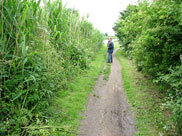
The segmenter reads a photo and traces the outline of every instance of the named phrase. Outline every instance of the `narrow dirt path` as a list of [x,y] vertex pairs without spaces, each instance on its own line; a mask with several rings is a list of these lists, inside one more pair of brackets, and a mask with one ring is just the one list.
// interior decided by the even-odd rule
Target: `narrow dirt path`
[[135,118],[132,114],[132,112],[129,104],[128,103],[123,87],[123,83],[121,77],[121,67],[118,61],[115,56],[115,52],[118,50],[115,50],[113,60],[113,62],[111,66],[111,72],[108,81],[103,80],[103,75],[100,76],[95,87],[94,91],[95,95],[90,95],[88,101],[87,110],[84,114],[85,118],[86,119],[81,122],[81,125],[79,129],[80,134],[78,135],[83,136],[132,136],[136,133]]

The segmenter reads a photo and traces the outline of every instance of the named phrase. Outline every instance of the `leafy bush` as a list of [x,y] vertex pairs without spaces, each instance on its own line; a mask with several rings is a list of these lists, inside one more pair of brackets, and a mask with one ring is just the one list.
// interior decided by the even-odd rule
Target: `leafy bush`
[[169,101],[167,102],[167,106],[172,109],[173,113],[173,119],[177,126],[178,126],[178,130],[181,135],[182,131],[182,90],[182,66],[178,66],[172,69],[171,68],[169,69],[170,73],[168,74],[160,74],[158,79],[157,81],[162,83],[164,87],[165,86],[168,86],[168,90],[167,91],[169,94]]
[[[65,8],[59,0],[52,2],[48,2],[44,3],[44,6],[40,6],[40,0],[2,0],[0,3],[0,110],[0,135],[36,135],[40,134],[39,127],[40,126],[47,123],[50,116],[50,111],[47,111],[47,107],[49,106],[51,97],[55,92],[66,87],[66,83],[77,73],[82,69],[85,69],[94,55],[99,49],[102,44],[103,38],[101,33],[93,28],[92,24],[83,18],[81,20],[78,12],[74,10]],[[36,131],[31,131],[33,127],[37,128]]]
[[163,0],[159,0],[152,3],[146,3],[148,2],[141,3],[137,6],[129,6],[126,11],[122,12],[120,19],[116,24],[114,28],[122,44],[126,51],[133,56],[136,61],[137,65],[152,76],[156,76],[158,72],[167,72],[170,66],[175,66],[180,64],[180,59],[179,57],[182,51],[182,47],[181,42],[182,42],[181,35],[181,31],[182,25],[178,22],[182,21],[175,15],[182,15],[182,11],[178,10],[179,5],[177,1],[170,0],[170,1],[166,0],[162,1]]
[[182,17],[182,9],[181,11],[182,4],[180,0],[156,0],[150,2],[144,1],[137,4],[139,5],[129,5],[126,11],[121,12],[119,20],[116,23],[114,27],[116,34],[120,41],[121,45],[125,50],[125,52],[129,55],[134,59],[139,70],[148,73],[151,77],[157,81],[164,87],[170,88],[166,92],[172,99],[171,105],[173,105],[174,116],[175,122],[179,128],[180,131],[181,127],[181,119],[182,115],[180,103],[181,103],[181,95],[182,91],[181,84],[181,69],[180,56],[182,53],[182,23],[181,25]]

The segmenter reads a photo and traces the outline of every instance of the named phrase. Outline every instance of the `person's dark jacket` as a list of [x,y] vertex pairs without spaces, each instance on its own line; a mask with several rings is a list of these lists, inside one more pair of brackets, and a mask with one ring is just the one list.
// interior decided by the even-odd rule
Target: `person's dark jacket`
[[114,47],[114,43],[111,41],[108,47],[108,53],[113,53]]

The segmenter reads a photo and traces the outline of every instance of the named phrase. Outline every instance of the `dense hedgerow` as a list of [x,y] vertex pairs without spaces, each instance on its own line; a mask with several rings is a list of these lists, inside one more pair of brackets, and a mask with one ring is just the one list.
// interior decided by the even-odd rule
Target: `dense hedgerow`
[[149,74],[158,83],[164,88],[163,90],[168,93],[170,97],[170,101],[168,104],[173,110],[173,118],[180,131],[182,130],[182,93],[182,73],[181,75],[182,69],[181,70],[182,65],[180,60],[180,56],[182,53],[182,18],[182,4],[180,0],[157,0],[150,2],[141,2],[137,5],[130,5],[125,11],[121,12],[120,18],[116,23],[114,29],[121,43],[121,46],[130,57],[134,59],[137,65],[138,69],[143,71]]
[[80,19],[79,13],[75,10],[65,8],[59,0],[52,2],[48,2],[44,3],[44,6],[40,6],[40,0],[1,0],[0,5],[0,135],[34,135],[27,129],[30,125],[36,128],[42,124],[47,124],[46,109],[50,103],[50,99],[53,93],[65,87],[68,81],[79,71],[86,68],[89,63],[102,44],[103,38],[101,33],[97,30],[84,18]]

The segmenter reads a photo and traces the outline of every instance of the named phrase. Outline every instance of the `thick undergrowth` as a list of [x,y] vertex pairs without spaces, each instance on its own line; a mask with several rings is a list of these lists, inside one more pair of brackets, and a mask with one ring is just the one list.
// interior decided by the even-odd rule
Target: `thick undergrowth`
[[120,17],[116,24],[114,28],[116,34],[120,41],[122,47],[129,58],[135,60],[138,70],[147,73],[153,80],[156,83],[160,86],[159,90],[169,96],[165,106],[172,110],[172,118],[178,130],[178,134],[182,134],[182,71],[182,37],[182,23],[181,25],[182,9],[181,11],[182,4],[180,0],[154,0],[149,2],[145,1],[139,2],[138,5],[129,5],[127,9],[121,13]]
[[0,135],[40,135],[45,128],[50,128],[45,125],[48,124],[52,113],[47,107],[49,107],[51,98],[56,92],[64,89],[67,87],[67,83],[71,81],[79,72],[87,68],[96,53],[97,53],[101,46],[103,41],[103,36],[98,30],[94,29],[91,23],[87,21],[84,17],[80,18],[78,11],[71,9],[65,8],[60,0],[44,2],[44,4],[40,4],[42,0],[1,0],[0,3],[0,110]]

